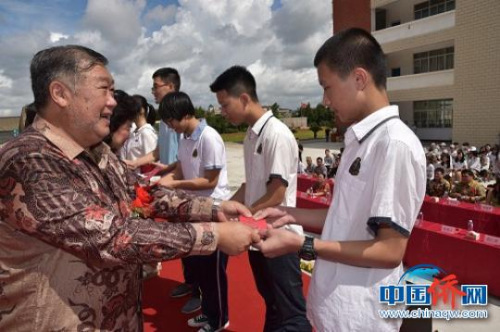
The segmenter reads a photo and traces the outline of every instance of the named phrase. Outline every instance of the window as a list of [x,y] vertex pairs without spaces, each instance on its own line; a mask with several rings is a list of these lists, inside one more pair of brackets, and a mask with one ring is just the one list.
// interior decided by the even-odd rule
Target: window
[[391,77],[396,77],[401,76],[401,68],[399,67],[397,68],[392,68],[391,71]]
[[448,11],[455,10],[455,0],[430,0],[425,2],[414,5],[414,19],[416,20],[435,15]]
[[442,70],[453,69],[454,65],[454,47],[445,48],[426,52],[416,53],[413,55],[414,61],[414,74],[437,71]]
[[415,101],[413,102],[414,116],[414,122],[417,128],[452,128],[453,108],[453,99],[441,99],[439,100],[433,100]]

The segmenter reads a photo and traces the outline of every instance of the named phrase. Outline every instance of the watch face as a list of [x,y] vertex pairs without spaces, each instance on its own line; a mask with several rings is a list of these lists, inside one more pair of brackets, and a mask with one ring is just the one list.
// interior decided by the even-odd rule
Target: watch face
[[299,252],[299,257],[305,260],[315,260],[317,255],[314,249],[314,238],[310,237],[306,237],[303,245]]

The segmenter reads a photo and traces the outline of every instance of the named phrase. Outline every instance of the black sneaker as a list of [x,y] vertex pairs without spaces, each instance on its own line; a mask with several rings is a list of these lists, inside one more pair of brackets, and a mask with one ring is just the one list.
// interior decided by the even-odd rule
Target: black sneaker
[[174,298],[182,297],[188,295],[192,293],[192,286],[188,284],[184,283],[177,286],[171,291],[170,296]]
[[196,296],[192,296],[186,303],[186,304],[182,307],[181,312],[185,314],[189,314],[194,312],[200,309],[201,307],[201,301],[200,297]]

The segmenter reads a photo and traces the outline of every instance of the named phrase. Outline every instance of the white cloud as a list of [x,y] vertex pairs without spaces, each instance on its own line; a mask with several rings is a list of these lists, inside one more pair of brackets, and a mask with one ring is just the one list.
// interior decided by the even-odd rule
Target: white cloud
[[61,33],[55,32],[51,32],[50,35],[50,41],[53,43],[55,43],[61,40],[62,39],[68,39],[69,35],[66,35]]
[[144,15],[146,22],[143,23],[148,24],[148,20],[149,21],[171,24],[174,21],[177,10],[177,8],[175,5],[171,5],[165,6],[158,5]]
[[[317,83],[316,73],[312,63],[316,50],[332,34],[332,5],[330,0],[281,0],[281,6],[274,12],[271,8],[273,0],[179,0],[179,6],[165,5],[148,8],[145,0],[89,0],[81,18],[66,29],[39,26],[38,30],[30,30],[9,38],[0,38],[0,68],[4,68],[6,72],[0,72],[0,83],[4,77],[11,78],[10,85],[0,89],[0,116],[7,114],[2,109],[20,110],[22,106],[32,100],[29,78],[29,63],[34,53],[41,49],[51,46],[50,39],[56,44],[68,43],[79,43],[102,53],[110,60],[109,67],[115,79],[116,87],[131,93],[139,93],[152,100],[150,89],[152,82],[151,75],[158,68],[168,66],[179,69],[182,80],[182,90],[190,94],[195,104],[205,107],[218,104],[208,85],[223,71],[234,64],[246,65],[257,79],[259,99],[264,104],[278,103],[283,107],[296,108],[303,102],[319,103],[321,99],[321,91]],[[50,31],[58,31],[59,35]]]
[[0,88],[11,88],[13,83],[13,80],[10,78],[4,75],[4,70],[0,70]]

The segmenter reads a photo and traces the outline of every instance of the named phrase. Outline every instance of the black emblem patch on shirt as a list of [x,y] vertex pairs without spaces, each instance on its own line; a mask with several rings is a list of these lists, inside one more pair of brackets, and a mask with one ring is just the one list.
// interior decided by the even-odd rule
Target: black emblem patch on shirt
[[198,154],[197,149],[195,149],[192,154],[192,157],[195,158],[199,155]]
[[257,149],[257,153],[260,154],[262,153],[262,143],[260,143]]
[[352,175],[357,176],[359,173],[361,165],[361,161],[360,157],[357,157],[353,162],[351,165],[349,169],[349,173]]

